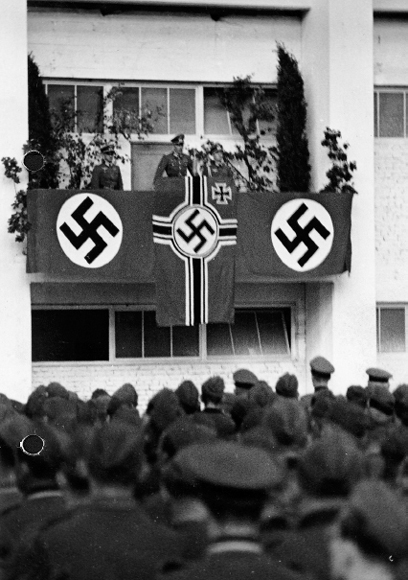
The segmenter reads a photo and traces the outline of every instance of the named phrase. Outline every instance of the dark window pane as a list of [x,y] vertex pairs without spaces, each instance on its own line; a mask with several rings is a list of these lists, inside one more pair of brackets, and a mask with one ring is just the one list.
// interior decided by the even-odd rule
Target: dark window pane
[[374,94],[374,137],[378,137],[378,95],[375,91]]
[[74,131],[75,127],[75,100],[74,85],[55,85],[49,84],[47,88],[48,94],[49,105],[51,116],[52,124],[56,126],[62,123],[67,126],[69,130]]
[[405,352],[405,308],[394,308],[390,309],[386,308],[380,308],[380,348],[381,352]]
[[120,87],[113,101],[113,115],[115,120],[120,120],[128,129],[136,129],[138,125],[139,109],[139,87]]
[[288,345],[286,338],[286,332],[284,316],[282,311],[268,312],[257,311],[257,316],[258,326],[261,340],[262,350],[262,354],[289,354]]
[[152,133],[159,134],[168,134],[168,121],[167,98],[167,88],[142,88],[142,112],[144,115],[148,111],[150,111],[152,116],[151,118],[153,126],[153,130]]
[[115,327],[116,349],[116,358],[142,358],[142,312],[115,312]]
[[[262,136],[271,136],[276,134],[277,128],[277,117],[275,114],[275,118],[271,121],[265,120],[260,119],[258,123],[259,125],[259,131]],[[271,106],[275,109],[277,101],[277,92],[273,89],[264,89],[265,94]]]
[[195,134],[195,89],[170,89],[170,133],[174,133]]
[[79,132],[101,132],[103,127],[103,91],[101,86],[77,86],[77,109],[78,119],[77,123]]
[[396,93],[387,93],[379,93],[379,115],[380,119],[379,136],[382,137],[404,137],[404,97],[402,92]]
[[208,324],[206,328],[207,334],[207,356],[228,355],[230,356],[234,354],[232,345],[230,329],[230,325],[226,324]]
[[230,129],[228,119],[228,113],[221,103],[218,95],[219,89],[212,87],[204,87],[204,130],[205,134],[215,134],[226,135],[230,134]]
[[145,350],[144,355],[146,358],[151,357],[170,357],[171,354],[170,349],[170,328],[164,327],[159,327],[156,325],[155,312],[146,311],[148,312],[144,312],[144,340]]
[[243,311],[236,311],[235,316],[235,323],[231,326],[234,344],[235,355],[257,355],[261,354],[260,348],[259,337],[257,330],[255,313],[250,311],[245,312]]
[[173,327],[172,331],[173,343],[173,357],[184,356],[195,357],[199,356],[199,341],[198,326],[194,326],[192,327]]
[[78,361],[109,360],[109,314],[107,310],[33,310],[32,315],[32,362],[43,361]]

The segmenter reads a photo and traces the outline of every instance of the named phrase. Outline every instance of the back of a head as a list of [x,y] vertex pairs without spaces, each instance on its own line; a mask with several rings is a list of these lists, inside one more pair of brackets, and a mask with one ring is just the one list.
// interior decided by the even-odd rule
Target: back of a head
[[184,413],[181,407],[178,398],[172,389],[164,388],[154,395],[154,397],[149,401],[147,412],[150,417],[150,424],[157,433],[162,433],[166,427],[167,427],[180,416]]
[[200,409],[199,396],[199,392],[197,388],[193,382],[189,380],[184,380],[176,389],[175,393],[182,407],[187,414],[192,414]]
[[318,497],[346,497],[355,485],[364,475],[364,456],[357,448],[351,437],[339,429],[328,429],[321,438],[314,441],[304,452],[299,460],[298,471],[300,485],[310,495]]
[[285,398],[281,398],[272,405],[266,412],[263,420],[263,424],[270,429],[277,442],[281,445],[286,446],[291,446],[302,447],[307,443],[308,429],[308,421],[306,412],[303,406],[297,400]]
[[364,436],[368,428],[368,418],[363,408],[360,406],[343,399],[337,398],[333,403],[330,410],[330,420],[340,426],[347,432],[360,439]]
[[118,400],[123,404],[128,405],[132,407],[137,407],[138,401],[138,395],[136,390],[134,386],[130,383],[126,383],[115,391],[112,398],[116,398]]
[[225,384],[223,379],[219,376],[213,376],[208,379],[202,384],[201,391],[202,393],[201,398],[205,404],[209,402],[216,404],[219,404],[222,400],[225,389]]
[[66,399],[70,398],[69,397],[69,391],[58,382],[50,382],[46,388],[48,396],[49,397],[60,397]]
[[282,397],[291,398],[297,399],[299,397],[298,388],[298,380],[296,376],[290,373],[286,373],[280,377],[277,382],[275,388],[276,393]]
[[264,381],[259,381],[248,391],[248,399],[253,402],[260,407],[265,407],[273,401],[276,396],[271,387]]
[[90,448],[89,455],[89,470],[91,477],[101,484],[111,485],[132,486],[136,481],[141,461],[142,444],[140,431],[135,432],[134,428],[120,421],[116,422],[105,424],[95,432]]
[[351,385],[347,390],[346,395],[346,399],[350,402],[355,404],[363,408],[366,408],[368,399],[366,389],[359,385]]

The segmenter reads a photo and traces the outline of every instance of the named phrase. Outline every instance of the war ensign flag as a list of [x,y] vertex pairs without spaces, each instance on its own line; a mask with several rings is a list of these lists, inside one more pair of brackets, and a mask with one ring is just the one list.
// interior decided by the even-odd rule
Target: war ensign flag
[[193,325],[212,322],[232,322],[234,315],[235,248],[237,235],[236,200],[236,193],[233,181],[196,176],[181,178],[163,178],[156,185],[153,221],[153,238],[155,243],[156,269],[156,323],[161,326],[182,325]]

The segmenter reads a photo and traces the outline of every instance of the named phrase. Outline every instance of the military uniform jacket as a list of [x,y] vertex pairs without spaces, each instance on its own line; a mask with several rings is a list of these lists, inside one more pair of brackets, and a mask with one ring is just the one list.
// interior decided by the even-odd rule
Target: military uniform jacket
[[120,169],[117,165],[108,165],[104,163],[96,166],[93,170],[90,187],[92,189],[102,189],[123,190],[123,184]]
[[212,177],[217,180],[228,180],[233,178],[233,173],[231,168],[225,163],[219,163],[211,162],[205,166],[203,171],[203,175],[206,176]]
[[179,156],[172,152],[163,156],[157,168],[156,173],[154,178],[154,182],[162,176],[164,171],[165,171],[168,177],[182,177],[186,176],[188,171],[192,174],[193,167],[191,158],[187,154],[182,154]]
[[264,554],[260,545],[256,542],[250,540],[230,538],[219,541],[210,545],[206,557],[172,575],[172,580],[290,580],[299,580],[303,578],[285,567],[278,562],[271,559]]

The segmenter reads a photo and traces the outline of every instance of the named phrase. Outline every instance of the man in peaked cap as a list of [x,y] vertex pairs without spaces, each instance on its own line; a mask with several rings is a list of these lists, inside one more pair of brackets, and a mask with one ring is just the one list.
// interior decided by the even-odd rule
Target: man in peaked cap
[[329,389],[328,384],[332,374],[335,370],[332,364],[325,358],[321,356],[317,356],[310,361],[310,365],[313,387],[314,385],[315,392],[321,389]]
[[381,385],[386,387],[389,389],[390,386],[389,383],[390,378],[392,378],[392,374],[385,370],[378,368],[371,367],[366,370],[366,372],[368,375],[368,382],[367,386],[369,387],[375,385]]
[[178,134],[170,141],[173,145],[173,151],[163,156],[158,165],[154,178],[154,183],[161,178],[164,172],[166,172],[167,177],[185,177],[188,173],[193,174],[193,165],[191,157],[183,153],[184,141],[184,134]]
[[92,174],[90,188],[98,190],[99,189],[123,190],[123,183],[120,168],[114,163],[115,145],[112,141],[101,146],[102,162],[101,164],[95,166]]
[[255,374],[250,371],[246,369],[240,369],[233,373],[233,379],[235,386],[235,395],[243,397],[247,397],[249,390],[259,381]]
[[222,145],[219,143],[215,143],[211,148],[212,161],[210,158],[203,170],[203,175],[213,177],[217,180],[226,180],[233,179],[233,172],[229,165],[226,162],[224,156],[224,151]]
[[269,492],[281,484],[283,476],[280,470],[270,455],[262,449],[233,442],[221,442],[202,445],[193,445],[183,450],[177,460],[183,463],[186,471],[194,478],[198,494],[206,505],[212,517],[209,527],[210,542],[205,557],[174,575],[177,580],[204,580],[223,579],[246,580],[252,578],[281,580],[298,578],[279,563],[268,558],[264,553],[259,537],[259,520]]

